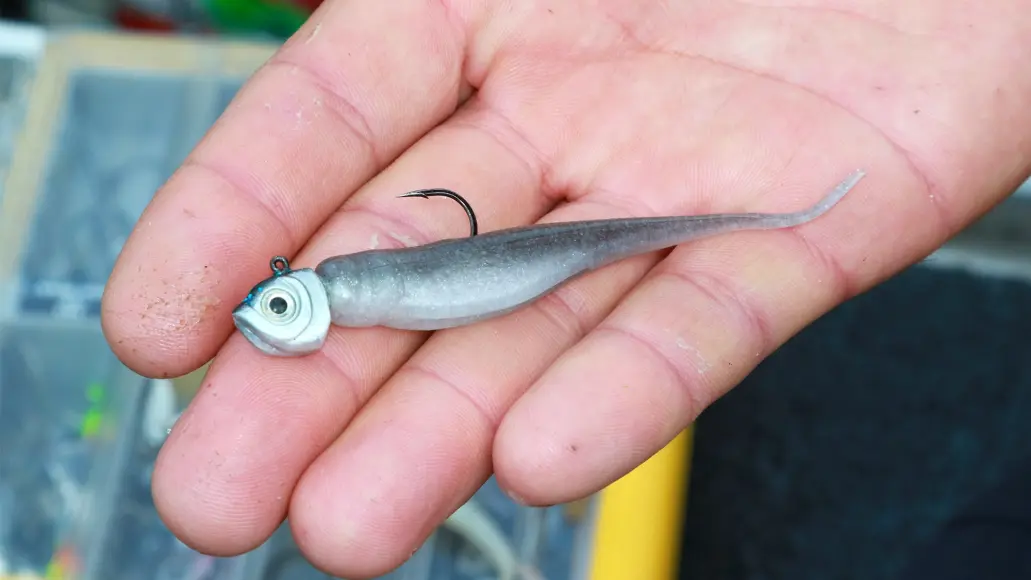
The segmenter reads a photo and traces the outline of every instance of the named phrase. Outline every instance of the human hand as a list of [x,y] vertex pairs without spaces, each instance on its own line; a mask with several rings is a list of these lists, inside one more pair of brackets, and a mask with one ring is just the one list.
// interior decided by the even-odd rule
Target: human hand
[[[113,349],[126,364],[149,377],[189,373],[218,353],[200,392],[169,435],[154,472],[154,496],[162,517],[181,540],[205,553],[231,556],[259,546],[288,515],[300,548],[314,564],[336,575],[365,578],[398,565],[494,471],[503,487],[526,504],[551,504],[584,496],[619,478],[664,445],[787,338],[824,312],[922,257],[1017,186],[1031,167],[1031,76],[1020,56],[1031,25],[1021,2],[801,2],[791,7],[778,2],[352,2],[329,0],[247,85],[204,141],[149,205],[124,249],[104,296],[103,325]],[[535,304],[504,318],[432,334],[376,329],[332,329],[323,352],[296,360],[265,357],[232,331],[230,312],[280,253],[302,268],[332,255],[468,235],[465,215],[449,201],[397,200],[398,193],[425,187],[450,187],[470,199],[484,231],[534,222],[736,211],[790,211],[808,206],[858,166],[867,177],[831,213],[795,230],[735,233],[690,243],[667,255],[640,256],[580,278]]]

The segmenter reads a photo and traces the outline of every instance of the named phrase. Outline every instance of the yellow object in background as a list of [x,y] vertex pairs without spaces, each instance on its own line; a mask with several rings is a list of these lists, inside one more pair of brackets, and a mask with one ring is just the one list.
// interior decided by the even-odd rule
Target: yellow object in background
[[596,523],[589,580],[671,580],[679,574],[680,551],[690,465],[692,430],[690,426],[665,447],[633,471],[601,491]]

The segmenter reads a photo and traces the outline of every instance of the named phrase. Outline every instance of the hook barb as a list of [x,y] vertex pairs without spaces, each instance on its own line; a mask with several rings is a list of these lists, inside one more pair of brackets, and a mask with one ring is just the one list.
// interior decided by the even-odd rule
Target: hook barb
[[416,197],[424,198],[435,197],[446,197],[453,200],[461,205],[468,217],[470,225],[470,237],[477,235],[478,231],[477,219],[474,210],[466,199],[457,193],[451,190],[439,188],[431,188],[412,191],[398,196],[399,198]]

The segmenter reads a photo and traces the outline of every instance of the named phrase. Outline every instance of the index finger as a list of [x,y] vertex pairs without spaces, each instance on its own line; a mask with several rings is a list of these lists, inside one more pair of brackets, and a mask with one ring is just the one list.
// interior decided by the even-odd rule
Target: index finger
[[328,0],[310,19],[246,84],[209,133],[146,208],[115,265],[102,300],[102,326],[114,352],[128,367],[145,376],[179,376],[211,359],[232,329],[229,313],[251,285],[266,274],[271,255],[293,255],[336,207],[416,140],[455,110],[463,91],[462,66],[465,40],[441,4],[414,0],[380,3]]

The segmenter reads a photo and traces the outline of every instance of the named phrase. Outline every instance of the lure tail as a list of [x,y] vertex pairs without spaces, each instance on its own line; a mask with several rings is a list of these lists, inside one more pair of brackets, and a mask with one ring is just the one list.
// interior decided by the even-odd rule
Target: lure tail
[[866,174],[865,170],[859,169],[850,174],[822,199],[810,208],[795,213],[784,214],[784,219],[787,224],[785,227],[802,224],[815,219],[827,212],[839,202]]

